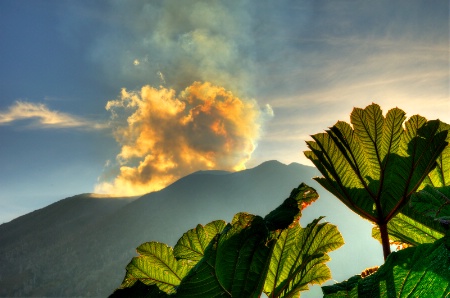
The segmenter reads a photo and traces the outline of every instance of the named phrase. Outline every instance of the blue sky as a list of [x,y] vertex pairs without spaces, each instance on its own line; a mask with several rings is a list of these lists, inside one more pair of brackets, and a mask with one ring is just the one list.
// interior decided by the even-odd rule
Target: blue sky
[[[86,192],[107,191],[133,194],[122,189],[153,190],[151,183],[160,185],[199,169],[237,169],[255,166],[266,160],[276,159],[285,163],[296,162],[309,164],[302,153],[309,135],[322,131],[339,120],[348,121],[352,107],[364,107],[373,102],[380,104],[384,112],[397,106],[406,111],[408,116],[418,114],[450,123],[449,74],[449,1],[375,1],[194,1],[17,1],[5,0],[0,2],[0,199],[0,222],[4,222],[68,196]],[[200,97],[192,99],[197,89],[215,96],[212,104]],[[195,162],[187,156],[196,156]]]

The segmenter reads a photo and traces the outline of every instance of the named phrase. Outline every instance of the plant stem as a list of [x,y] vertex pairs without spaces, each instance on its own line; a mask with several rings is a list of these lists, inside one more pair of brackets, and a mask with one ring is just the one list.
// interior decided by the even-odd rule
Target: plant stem
[[384,258],[385,261],[391,252],[390,248],[388,232],[387,227],[387,223],[380,223],[379,226],[382,243]]

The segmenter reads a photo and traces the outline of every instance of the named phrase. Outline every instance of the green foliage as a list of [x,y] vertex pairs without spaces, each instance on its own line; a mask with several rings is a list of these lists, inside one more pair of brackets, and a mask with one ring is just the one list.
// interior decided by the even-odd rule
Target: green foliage
[[392,253],[376,273],[362,279],[359,275],[344,282],[335,285],[322,287],[325,298],[338,297],[446,297],[450,292],[450,251],[445,242],[447,237],[439,240],[431,244],[423,244]]
[[[391,244],[396,244],[400,246],[414,246],[426,243],[432,243],[445,235],[441,231],[442,227],[432,220],[426,219],[417,220],[418,215],[413,215],[416,220],[411,217],[407,216],[403,213],[400,213],[393,217],[388,224],[388,231]],[[381,242],[380,229],[375,225],[372,230],[372,237]],[[427,224],[420,223],[425,221]]]
[[[444,228],[437,222],[412,210],[410,206],[406,205],[388,224],[388,231],[390,240],[400,245],[413,246],[424,243],[431,243],[438,239],[442,238],[445,232]],[[427,175],[419,189],[429,186],[439,187],[450,186],[450,146],[448,144],[436,160],[436,167]],[[440,122],[438,132],[444,132],[450,130],[450,125]],[[373,237],[381,242],[380,232],[378,227],[374,227],[372,233]],[[450,144],[450,134],[448,132],[446,141]]]
[[[447,146],[442,152],[439,156],[436,161],[437,164],[434,170],[431,171],[428,176],[424,181],[424,185],[420,188],[422,188],[426,185],[437,187],[450,186],[450,145]],[[450,125],[442,122],[440,122],[440,126],[438,131],[442,132],[446,131],[450,131]],[[446,141],[450,144],[450,133],[448,133]]]
[[174,255],[179,259],[184,259],[191,260],[191,262],[197,262],[202,259],[209,244],[217,234],[221,233],[224,229],[226,225],[225,221],[220,220],[216,220],[204,226],[199,224],[195,229],[192,229],[185,233],[178,241],[174,248]]
[[384,118],[380,106],[373,104],[363,109],[355,108],[351,114],[351,125],[340,121],[324,133],[312,135],[313,141],[306,142],[310,150],[305,152],[306,157],[312,161],[324,176],[314,179],[337,197],[351,209],[360,215],[376,223],[386,223],[406,204],[409,197],[420,185],[427,175],[435,166],[435,161],[447,144],[445,140],[448,131],[438,131],[440,121],[429,121],[418,115],[411,117],[405,124],[405,130],[402,126],[406,114],[398,108],[391,109]]
[[[444,237],[431,243],[421,244],[392,253],[376,273],[365,278],[358,275],[353,277],[347,281],[331,286],[322,287],[325,297],[447,297],[450,293],[450,231]],[[417,212],[438,222],[448,227],[450,220],[450,186],[439,188],[435,188],[428,185],[421,191],[412,195],[411,202],[411,208]]]
[[113,293],[112,297],[138,296],[147,297],[214,297],[218,296],[233,297],[260,297],[262,290],[270,297],[290,297],[308,288],[308,284],[320,284],[332,277],[326,263],[329,259],[327,253],[343,245],[343,239],[336,227],[328,223],[320,223],[321,218],[315,220],[304,229],[298,224],[302,209],[317,199],[318,195],[314,189],[302,183],[283,203],[264,218],[246,213],[237,213],[229,225],[222,221],[215,221],[203,226],[199,225],[182,236],[173,249],[163,244],[155,242],[145,243],[138,247],[139,256],[134,258],[127,267],[127,272],[121,287]]
[[231,225],[228,225],[224,232],[213,240],[202,261],[190,273],[183,281],[177,290],[177,297],[212,297],[224,295],[226,297],[258,297],[261,292],[264,281],[264,277],[268,266],[268,261],[275,239],[271,237],[265,225],[264,221],[261,217],[252,215],[245,213],[238,213],[233,219]]
[[329,259],[327,252],[337,249],[343,244],[341,235],[335,226],[325,223],[319,223],[322,218],[318,218],[311,223],[304,229],[299,224],[289,229],[285,229],[279,236],[274,249],[270,263],[269,271],[264,286],[264,292],[270,297],[293,297],[300,292],[308,289],[308,284],[320,284],[329,279],[331,275],[330,270],[325,264]]
[[385,258],[389,255],[390,251],[387,224],[407,203],[412,193],[416,191],[427,176],[436,166],[436,160],[447,145],[446,139],[448,131],[444,129],[439,120],[429,121],[418,115],[413,116],[402,125],[406,118],[404,112],[398,108],[390,109],[384,118],[379,105],[371,104],[364,109],[356,108],[351,113],[351,125],[345,122],[339,121],[332,127],[324,133],[312,135],[313,141],[306,142],[310,150],[305,152],[306,157],[310,159],[323,175],[323,177],[313,178],[356,213],[378,225]]
[[[384,118],[380,106],[373,104],[363,109],[355,108],[351,114],[351,124],[339,121],[327,131],[312,136],[313,141],[306,142],[310,150],[304,153],[317,167],[324,177],[314,178],[325,188],[332,193],[357,214],[377,224],[372,233],[382,244],[386,261],[377,272],[367,277],[355,276],[344,282],[332,286],[322,287],[326,297],[446,297],[450,292],[450,237],[445,235],[443,224],[448,228],[450,221],[450,189],[442,187],[450,183],[450,154],[448,130],[450,126],[437,120],[429,121],[417,114],[404,123],[405,113],[397,108],[390,110]],[[395,243],[406,246],[415,246],[390,254],[389,243]],[[418,194],[414,192],[423,188]]]
[[411,201],[411,205],[414,211],[424,216],[429,217],[433,219],[443,225],[448,229],[450,225],[450,186],[446,186],[437,188],[427,185],[424,189],[417,193],[413,194]]
[[127,274],[122,285],[124,287],[128,287],[132,285],[138,280],[147,285],[157,285],[160,290],[169,293],[175,292],[175,287],[179,285],[181,281],[188,272],[190,268],[190,264],[183,260],[176,260],[172,248],[162,243],[154,242],[148,242],[141,245],[137,249],[137,251],[141,256],[133,258],[126,268]]

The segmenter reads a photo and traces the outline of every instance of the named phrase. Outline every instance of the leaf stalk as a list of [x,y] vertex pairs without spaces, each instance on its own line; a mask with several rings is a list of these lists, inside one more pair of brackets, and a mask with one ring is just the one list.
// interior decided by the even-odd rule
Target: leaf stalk
[[378,226],[379,226],[382,243],[383,252],[384,256],[384,260],[386,260],[390,253],[391,253],[389,239],[388,231],[387,227],[387,223],[379,223]]

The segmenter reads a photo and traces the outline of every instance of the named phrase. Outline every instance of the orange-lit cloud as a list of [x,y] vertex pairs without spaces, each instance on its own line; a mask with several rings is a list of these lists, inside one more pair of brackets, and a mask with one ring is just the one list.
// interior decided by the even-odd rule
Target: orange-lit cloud
[[265,114],[270,115],[271,109],[267,106],[267,112],[262,111],[254,100],[242,100],[223,88],[207,83],[195,82],[177,95],[175,90],[161,87],[157,89],[148,85],[137,91],[122,90],[120,98],[107,103],[106,109],[111,111],[113,123],[117,126],[114,130],[115,138],[121,146],[121,152],[116,156],[120,167],[119,172],[112,182],[102,182],[96,186],[96,192],[111,193],[118,195],[137,195],[161,189],[180,177],[199,170],[218,169],[231,171],[244,169],[254,149],[261,130],[261,125]]
[[0,125],[8,124],[20,120],[25,120],[30,119],[37,120],[31,125],[33,126],[58,128],[75,127],[90,129],[103,129],[107,127],[107,125],[93,122],[65,113],[60,112],[49,109],[46,105],[27,102],[17,101],[4,112],[0,112]]

